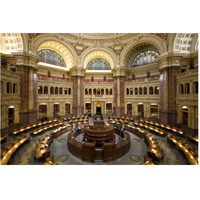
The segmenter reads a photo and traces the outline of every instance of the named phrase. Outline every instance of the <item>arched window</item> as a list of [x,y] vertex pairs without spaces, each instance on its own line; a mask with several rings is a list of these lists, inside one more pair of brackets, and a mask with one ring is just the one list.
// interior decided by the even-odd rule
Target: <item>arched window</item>
[[68,91],[66,87],[64,90],[65,95],[67,95],[67,91]]
[[106,89],[106,95],[109,95],[109,89]]
[[44,94],[48,94],[48,87],[46,86],[44,86]]
[[96,89],[93,89],[93,95],[96,95]]
[[92,95],[92,89],[90,87],[89,91],[89,95]]
[[198,94],[198,82],[193,82],[193,92],[194,94]]
[[63,92],[62,86],[61,88],[60,86],[59,93],[60,94],[64,93]]
[[50,64],[59,66],[63,67],[67,67],[66,66],[65,62],[62,56],[56,52],[52,50],[48,49],[45,49],[38,51],[38,56],[40,56],[41,62],[42,62]]
[[101,89],[101,95],[104,95],[104,89]]
[[50,90],[50,94],[54,94],[54,87],[51,87]]
[[152,95],[153,95],[153,87],[150,87],[149,90],[149,94]]
[[126,95],[129,95],[129,88],[126,88]]
[[130,95],[133,95],[133,90],[134,89],[130,88]]
[[142,95],[142,88],[140,86],[139,91],[139,95]]
[[191,84],[187,83],[185,85],[185,94],[189,94],[190,92],[190,85]]
[[183,84],[180,84],[179,87],[179,94],[184,94],[184,91]]
[[157,86],[155,86],[155,94],[158,95],[159,93],[159,87]]
[[85,95],[88,95],[88,89],[86,87],[85,91]]
[[143,94],[146,95],[147,93],[147,88],[145,86],[143,89]]
[[58,87],[55,87],[55,94],[58,94]]
[[71,95],[71,88],[68,89],[68,94]]
[[18,93],[18,88],[16,83],[14,83],[13,86],[13,93]]
[[111,70],[111,66],[110,65],[105,59],[100,58],[97,58],[93,59],[87,64],[86,69],[89,70]]
[[155,63],[156,63],[156,59],[159,55],[160,54],[156,51],[152,50],[146,50],[142,52],[135,57],[132,63],[131,68],[141,66],[150,64]]
[[112,95],[112,89],[110,89],[110,95]]
[[42,86],[38,86],[38,94],[42,94]]
[[7,82],[7,93],[12,93],[12,86],[11,82]]
[[97,95],[100,95],[100,89],[98,87],[97,91]]
[[138,88],[135,88],[135,95],[138,95]]

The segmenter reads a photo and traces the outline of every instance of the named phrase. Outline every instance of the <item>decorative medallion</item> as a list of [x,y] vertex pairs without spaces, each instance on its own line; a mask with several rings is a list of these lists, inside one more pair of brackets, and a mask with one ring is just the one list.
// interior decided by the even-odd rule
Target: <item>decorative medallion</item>
[[62,139],[58,140],[59,143],[63,143],[66,142],[66,139]]
[[130,159],[135,162],[140,162],[141,160],[141,158],[140,157],[136,155],[132,155],[131,157],[130,155]]
[[60,155],[57,159],[58,162],[63,162],[67,160],[68,158],[68,156],[66,155]]

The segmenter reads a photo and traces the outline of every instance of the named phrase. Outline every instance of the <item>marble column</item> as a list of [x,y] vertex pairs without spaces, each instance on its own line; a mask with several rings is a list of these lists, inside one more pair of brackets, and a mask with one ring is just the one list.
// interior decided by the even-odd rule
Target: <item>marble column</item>
[[161,70],[160,81],[160,108],[159,112],[160,120],[162,123],[172,125],[170,126],[175,126],[177,122],[177,118],[176,101],[176,76],[179,72],[179,67],[177,66],[173,66],[171,67],[165,67],[165,68]]
[[22,65],[23,66],[16,66],[18,67],[17,71],[21,76],[21,86],[20,84],[21,89],[20,93],[21,101],[21,107],[19,115],[20,115],[20,122],[22,122],[25,124],[31,124],[37,121],[37,77],[37,73],[36,75],[37,70],[34,67]]
[[116,76],[114,79],[114,100],[113,113],[116,115],[124,115],[125,110],[124,101],[124,76]]
[[83,77],[81,76],[73,76],[73,104],[73,115],[78,116],[78,115],[82,115],[84,113],[83,96]]

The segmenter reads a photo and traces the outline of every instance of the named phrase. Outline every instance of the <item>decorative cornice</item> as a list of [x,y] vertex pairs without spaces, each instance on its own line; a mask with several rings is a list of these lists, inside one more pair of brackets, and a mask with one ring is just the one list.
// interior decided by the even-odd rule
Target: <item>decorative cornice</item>
[[29,39],[33,39],[42,33],[28,33]]
[[154,35],[159,36],[162,40],[167,41],[167,40],[169,33],[153,33]]

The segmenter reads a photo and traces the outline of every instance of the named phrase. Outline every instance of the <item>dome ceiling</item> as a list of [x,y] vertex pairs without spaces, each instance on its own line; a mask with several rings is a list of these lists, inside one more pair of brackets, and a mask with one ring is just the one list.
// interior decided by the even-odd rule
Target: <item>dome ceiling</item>
[[125,35],[129,34],[127,33],[72,33],[72,35],[73,35],[84,38],[89,39],[112,39]]

